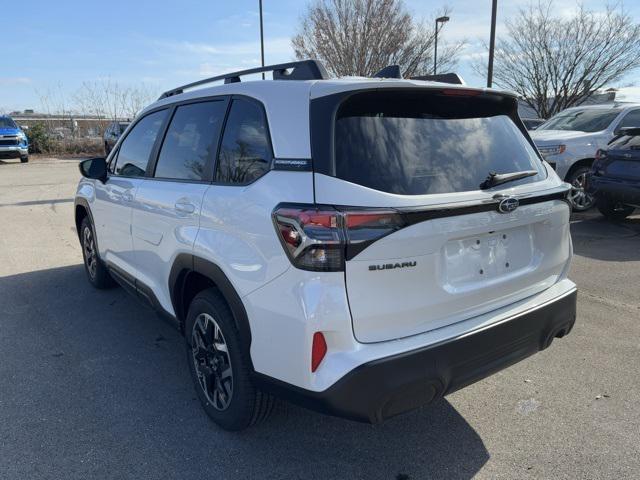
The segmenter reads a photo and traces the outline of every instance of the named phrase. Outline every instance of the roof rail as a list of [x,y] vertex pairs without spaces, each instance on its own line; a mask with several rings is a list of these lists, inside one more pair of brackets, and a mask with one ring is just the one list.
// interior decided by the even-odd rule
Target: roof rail
[[273,72],[273,80],[319,80],[329,78],[328,74],[323,65],[318,60],[303,60],[299,61],[261,67],[229,73],[201,80],[164,92],[159,98],[159,100],[181,93],[188,89],[222,80],[225,84],[241,82],[240,77],[246,75],[264,72]]

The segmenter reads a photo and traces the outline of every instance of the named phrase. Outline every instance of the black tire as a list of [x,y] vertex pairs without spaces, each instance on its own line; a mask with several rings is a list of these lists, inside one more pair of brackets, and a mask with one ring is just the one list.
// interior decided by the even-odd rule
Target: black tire
[[20,159],[21,163],[28,163],[29,161],[29,157],[28,155],[26,156],[22,156]]
[[615,222],[622,221],[634,212],[635,208],[609,199],[599,198],[596,204],[599,211],[608,219]]
[[575,169],[567,176],[566,181],[571,184],[572,188],[569,199],[571,203],[573,211],[587,211],[595,205],[595,200],[594,196],[586,191],[586,179],[591,170],[591,167],[585,165]]
[[[225,430],[234,431],[242,430],[267,418],[272,411],[275,403],[274,398],[262,392],[255,387],[251,379],[250,364],[247,351],[242,346],[232,313],[221,295],[215,289],[208,289],[198,294],[191,303],[185,324],[186,350],[187,361],[198,397],[205,411],[213,421]],[[219,331],[214,330],[217,324]]]
[[80,232],[80,241],[81,243],[85,269],[89,281],[96,289],[105,289],[113,287],[115,284],[106,267],[99,257],[95,240],[95,232],[89,216],[85,216],[81,223]]

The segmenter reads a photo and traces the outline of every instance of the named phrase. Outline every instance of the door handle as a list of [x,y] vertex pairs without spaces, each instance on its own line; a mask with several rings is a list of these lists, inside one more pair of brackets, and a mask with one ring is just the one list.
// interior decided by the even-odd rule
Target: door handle
[[187,202],[176,202],[174,206],[175,210],[181,213],[188,214],[193,214],[195,211],[195,205],[192,204]]

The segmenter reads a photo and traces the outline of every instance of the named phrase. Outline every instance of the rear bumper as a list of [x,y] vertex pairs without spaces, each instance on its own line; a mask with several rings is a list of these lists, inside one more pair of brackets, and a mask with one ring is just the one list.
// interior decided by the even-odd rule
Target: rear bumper
[[324,413],[359,421],[375,423],[430,403],[434,400],[486,377],[548,347],[554,338],[566,335],[572,328],[575,321],[577,291],[573,289],[564,295],[491,326],[442,343],[365,363],[354,369],[325,391],[315,392],[299,388],[264,375],[256,374],[256,382],[263,389],[307,408]]
[[588,180],[588,188],[595,196],[634,205],[640,205],[640,181],[633,181],[616,179],[591,175]]

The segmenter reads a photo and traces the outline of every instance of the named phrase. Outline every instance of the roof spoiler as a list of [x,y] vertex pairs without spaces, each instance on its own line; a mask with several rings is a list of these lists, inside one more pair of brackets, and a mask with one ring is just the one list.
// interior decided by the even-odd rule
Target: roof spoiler
[[298,61],[261,67],[229,73],[205,79],[181,86],[163,93],[159,98],[159,100],[182,93],[186,90],[218,81],[223,80],[225,84],[232,83],[236,83],[241,81],[240,77],[252,74],[266,72],[273,72],[273,80],[317,80],[328,79],[329,75],[323,65],[318,60],[303,60]]
[[394,78],[401,79],[402,77],[401,70],[399,65],[390,65],[385,67],[372,76],[375,78]]
[[420,80],[461,85],[465,85],[465,83],[461,76],[455,73],[443,73],[445,74],[440,74],[419,76],[411,77],[412,80]]

